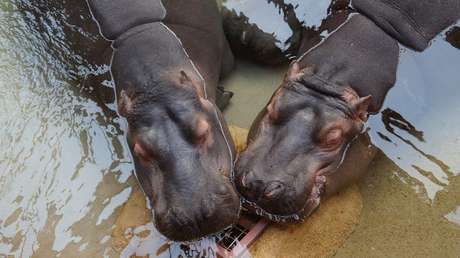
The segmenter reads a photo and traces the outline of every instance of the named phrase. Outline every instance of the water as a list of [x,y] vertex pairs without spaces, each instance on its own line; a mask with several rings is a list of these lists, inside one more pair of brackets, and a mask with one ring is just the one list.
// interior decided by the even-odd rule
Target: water
[[288,50],[290,46],[292,37],[294,33],[293,28],[287,23],[284,21],[287,19],[286,14],[279,5],[279,2],[284,2],[288,6],[295,6],[295,14],[299,22],[312,25],[312,27],[318,27],[321,23],[323,18],[327,16],[327,12],[330,2],[328,1],[299,1],[295,0],[279,1],[249,0],[232,0],[224,2],[224,7],[234,11],[238,14],[242,13],[248,17],[248,22],[252,24],[257,24],[258,27],[265,32],[274,36],[277,40],[276,45],[284,51]]
[[380,148],[381,152],[369,170],[369,175],[361,184],[361,190],[364,197],[363,217],[356,231],[341,250],[337,253],[337,257],[395,257],[399,256],[410,257],[460,257],[460,162],[460,123],[458,99],[460,98],[460,74],[458,73],[460,65],[460,50],[452,46],[460,42],[446,42],[444,33],[433,42],[431,48],[420,54],[407,49],[402,50],[397,83],[388,95],[382,113],[371,118],[369,125],[373,143]]
[[[120,208],[137,186],[132,176],[132,165],[124,137],[124,122],[117,117],[114,109],[111,83],[107,79],[106,57],[100,50],[103,44],[83,5],[75,3],[48,3],[53,1],[8,0],[0,3],[0,147],[0,256],[25,257],[119,257],[111,247],[111,233]],[[397,84],[387,97],[383,113],[371,118],[369,125],[372,141],[381,151],[360,186],[364,199],[364,208],[360,224],[347,242],[337,253],[336,257],[427,257],[458,257],[460,251],[460,151],[459,84],[460,51],[453,46],[460,42],[447,43],[444,34],[435,41],[430,49],[421,54],[403,49]],[[229,123],[247,127],[281,81],[285,68],[266,68],[240,61],[235,72],[225,85],[236,94],[226,114]],[[319,16],[308,16],[316,12],[305,12],[305,23],[318,26]],[[85,79],[94,78],[106,86],[101,86],[97,83],[83,83]]]
[[[82,255],[110,254],[110,238],[114,210],[126,201],[131,191],[130,185],[131,165],[119,120],[109,108],[95,98],[90,97],[89,90],[81,87],[81,79],[84,74],[101,72],[108,69],[89,62],[84,51],[78,52],[74,51],[76,44],[96,44],[98,38],[87,33],[84,28],[72,25],[72,17],[67,15],[62,5],[55,6],[37,1],[3,1],[0,5],[0,112],[0,186],[0,254],[18,257],[29,257],[33,254],[43,257],[63,256],[72,257],[79,251]],[[82,11],[82,19],[88,19]]]

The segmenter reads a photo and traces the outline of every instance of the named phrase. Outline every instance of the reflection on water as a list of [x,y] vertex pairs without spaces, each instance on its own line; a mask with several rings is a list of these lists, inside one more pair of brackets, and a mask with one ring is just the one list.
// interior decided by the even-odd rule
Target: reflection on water
[[459,43],[451,38],[451,45],[440,36],[435,40],[430,48],[422,53],[417,53],[407,49],[402,50],[396,84],[387,97],[383,110],[380,114],[371,118],[370,125],[373,142],[394,162],[417,182],[413,185],[415,190],[426,195],[430,200],[434,200],[437,193],[445,188],[449,183],[450,179],[460,173],[460,164],[458,160],[460,149],[457,145],[460,141],[460,120],[457,114],[460,110],[458,103],[460,96],[459,86],[460,76],[458,69],[460,65],[460,51],[451,46]]
[[460,226],[460,205],[457,209],[451,212],[446,215],[445,214],[445,218],[451,222],[456,224]]
[[[132,166],[123,133],[124,123],[115,115],[111,85],[107,78],[107,60],[102,41],[91,21],[84,6],[69,6],[49,1],[8,0],[0,2],[0,146],[0,256],[29,257],[33,254],[37,257],[87,257],[118,256],[111,247],[110,234],[120,206],[128,199],[136,182],[131,178]],[[373,143],[383,151],[370,171],[378,171],[365,180],[362,186],[365,205],[362,223],[350,240],[336,256],[357,257],[373,250],[390,251],[397,256],[421,253],[454,256],[460,252],[460,161],[460,122],[459,117],[460,47],[459,26],[452,28],[436,39],[431,48],[420,54],[407,49],[402,50],[397,85],[389,92],[383,112],[370,118],[369,127]],[[284,69],[267,69],[240,62],[239,67],[227,84],[235,94],[233,104],[226,113],[229,123],[247,127],[281,80]],[[296,7],[307,12],[296,13],[296,17],[306,23],[320,25],[324,1],[287,1],[294,6],[312,4],[311,8]],[[135,240],[141,256],[144,245],[160,247],[156,250],[169,250],[156,254],[172,256],[195,254],[188,246],[165,247],[157,242],[159,238],[152,229],[147,242]],[[279,26],[279,30],[273,30],[283,43],[292,28]],[[214,242],[200,243],[207,256],[213,256]],[[407,247],[398,252],[396,247],[403,242],[412,244]],[[133,236],[147,228],[151,230],[152,224],[133,232]],[[81,86],[83,77],[89,83]],[[274,2],[266,8],[275,7]]]
[[265,33],[273,35],[276,40],[276,45],[284,51],[288,50],[293,43],[293,34],[302,27],[313,29],[320,27],[325,17],[327,17],[336,2],[331,5],[331,1],[309,1],[287,0],[229,0],[224,3],[224,7],[229,10],[234,12],[238,15],[247,16],[247,23],[257,25],[257,27]]
[[[106,107],[87,96],[79,85],[79,77],[87,72],[105,69],[85,60],[85,52],[74,52],[74,44],[95,44],[97,36],[92,36],[83,28],[72,24],[63,7],[48,5],[39,1],[3,1],[0,6],[0,125],[0,199],[0,254],[18,257],[29,257],[34,253],[40,257],[53,257],[61,254],[65,257],[70,257],[78,251],[82,254],[102,256],[110,253],[110,230],[113,220],[112,214],[129,196],[130,188],[127,181],[131,174],[131,165],[118,119],[103,112]],[[86,11],[82,9],[80,19],[87,19]]]
[[[320,1],[308,0],[228,0],[223,3],[224,29],[233,48],[238,56],[252,59],[265,64],[273,65],[283,63],[290,59],[295,58],[301,46],[311,48],[325,38],[343,22],[350,12],[349,0]],[[309,40],[303,43],[302,40]]]
[[[118,256],[111,248],[110,237],[118,209],[127,201],[136,182],[131,177],[132,165],[122,128],[125,124],[116,115],[113,109],[111,84],[107,79],[107,44],[98,36],[97,29],[91,19],[84,3],[49,3],[53,1],[3,1],[0,5],[0,125],[0,182],[0,256],[29,257],[33,255],[37,257],[87,257]],[[194,257],[193,248],[186,249],[184,245],[170,250],[170,255],[187,257],[187,253]],[[206,256],[213,253],[215,243],[209,241],[201,243]],[[160,241],[157,235],[152,241]]]
[[380,257],[457,257],[460,252],[460,232],[459,215],[460,195],[460,147],[460,123],[458,99],[460,98],[459,82],[460,52],[456,47],[460,42],[458,38],[452,36],[457,27],[453,27],[435,39],[431,47],[421,54],[407,49],[402,50],[396,85],[387,96],[382,113],[371,117],[369,123],[370,133],[373,143],[383,151],[369,169],[369,176],[363,180],[361,188],[364,198],[363,216],[360,224],[350,239],[335,257],[365,256]]
[[446,34],[446,40],[453,46],[459,49],[460,49],[460,27],[457,26],[453,26]]

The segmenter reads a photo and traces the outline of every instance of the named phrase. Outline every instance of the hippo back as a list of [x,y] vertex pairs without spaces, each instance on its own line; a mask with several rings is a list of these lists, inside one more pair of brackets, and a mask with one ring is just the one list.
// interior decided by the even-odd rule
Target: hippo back
[[126,1],[122,0],[99,0],[95,1],[87,1],[93,16],[100,26],[101,34],[110,40],[114,40],[130,29],[140,25],[155,22],[162,21],[166,15],[166,11],[162,5],[161,0],[143,1],[136,1],[136,4],[126,4]]

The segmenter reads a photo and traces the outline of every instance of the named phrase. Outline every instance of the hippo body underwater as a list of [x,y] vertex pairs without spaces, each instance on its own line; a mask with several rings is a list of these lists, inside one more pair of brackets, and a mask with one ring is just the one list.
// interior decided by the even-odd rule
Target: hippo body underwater
[[[338,1],[332,1],[329,10],[329,15],[316,30],[316,34],[302,27],[300,32],[293,30],[293,47],[278,52],[296,56],[280,86],[253,123],[248,138],[248,148],[239,156],[235,169],[235,185],[251,208],[271,219],[278,221],[296,221],[307,216],[317,208],[323,196],[334,193],[351,183],[365,168],[372,157],[372,151],[366,151],[366,137],[363,130],[369,114],[379,112],[387,94],[395,83],[399,57],[399,43],[418,51],[424,51],[434,37],[460,18],[460,1],[403,0],[399,1],[375,0],[354,0],[351,7],[340,5],[338,9],[333,7]],[[242,37],[232,36],[232,45],[244,45],[261,53],[254,53],[260,58],[275,45],[263,30],[250,23],[250,18],[241,18],[245,14],[228,11],[225,24],[240,24],[233,33]],[[289,25],[300,22],[292,22],[292,7],[281,1],[267,1],[279,7]],[[335,29],[324,41],[312,47],[321,32],[329,27]],[[355,171],[349,171],[353,166],[349,163],[364,163]],[[264,63],[273,63],[272,59]],[[264,39],[257,41],[258,36]],[[354,156],[361,153],[365,156]]]
[[134,161],[137,178],[152,207],[155,227],[165,236],[173,241],[191,241],[220,231],[236,222],[240,212],[240,200],[231,183],[230,176],[233,166],[235,150],[226,125],[216,104],[216,97],[222,97],[228,101],[229,95],[218,88],[218,82],[233,68],[233,56],[223,33],[220,14],[214,0],[141,0],[137,1],[115,0],[88,0],[88,4],[103,36],[112,43],[113,52],[111,71],[116,87],[118,113],[128,120],[127,139]]
[[343,23],[352,11],[349,5],[349,0],[322,1],[282,0],[259,0],[249,1],[227,0],[223,5],[222,13],[224,30],[227,37],[235,54],[252,60],[265,65],[279,65],[285,63],[299,54],[304,52],[320,42],[325,33],[331,32]]

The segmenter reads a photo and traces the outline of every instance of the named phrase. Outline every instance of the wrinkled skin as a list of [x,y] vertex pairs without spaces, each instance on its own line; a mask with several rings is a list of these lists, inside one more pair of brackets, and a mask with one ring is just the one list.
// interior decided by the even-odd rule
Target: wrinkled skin
[[[218,232],[235,223],[239,217],[240,200],[231,182],[230,177],[234,160],[234,147],[224,120],[216,104],[219,93],[217,87],[219,80],[233,68],[233,57],[223,34],[220,17],[215,0],[189,0],[185,2],[178,0],[140,0],[126,5],[126,0],[114,0],[110,1],[88,0],[93,14],[99,22],[101,32],[113,42],[114,51],[111,70],[116,86],[118,113],[127,119],[128,125],[127,137],[136,169],[135,173],[150,203],[156,228],[167,238],[174,241],[192,241]],[[202,51],[204,44],[207,51]]]
[[[238,159],[235,174],[235,183],[238,190],[249,203],[267,217],[281,220],[296,219],[309,215],[319,204],[324,192],[334,192],[342,186],[347,177],[356,178],[357,172],[347,173],[344,169],[353,168],[346,162],[367,163],[370,156],[366,154],[365,147],[357,151],[354,143],[358,136],[361,143],[363,137],[361,133],[369,112],[374,113],[379,111],[388,92],[395,85],[399,54],[398,42],[418,51],[424,51],[429,45],[430,40],[451,24],[460,18],[460,2],[456,0],[435,1],[425,0],[352,0],[352,6],[360,13],[354,14],[325,40],[314,48],[309,48],[308,37],[304,35],[300,49],[299,57],[289,70],[282,84],[253,124],[248,141],[248,148]],[[362,159],[359,155],[353,160],[348,158],[349,147],[355,153],[365,154]]]
[[[240,204],[229,177],[232,166],[232,147],[228,145],[226,137],[222,133],[216,107],[213,103],[201,97],[192,89],[177,85],[170,85],[178,91],[168,95],[172,98],[177,94],[186,95],[182,102],[176,102],[168,103],[168,99],[161,99],[166,104],[142,105],[136,110],[129,111],[126,115],[129,123],[128,140],[133,154],[137,175],[154,211],[154,219],[157,229],[164,235],[171,239],[178,241],[193,240],[216,232],[235,222],[238,218]],[[122,105],[133,105],[127,103],[122,101]]]
[[[235,172],[235,183],[242,196],[264,215],[275,220],[298,220],[311,214],[318,206],[325,193],[338,191],[340,186],[345,186],[348,176],[343,169],[343,161],[356,162],[347,158],[348,150],[353,147],[356,138],[361,135],[369,112],[378,112],[389,89],[394,85],[399,55],[399,49],[397,42],[363,15],[354,15],[345,23],[321,44],[304,54],[291,65],[284,80],[267,105],[253,124],[248,140],[248,149],[239,156]],[[364,167],[360,170],[350,171],[352,175],[359,175]],[[363,161],[359,155],[353,158]]]
[[[149,81],[154,87],[147,91],[143,87],[133,86],[121,87],[118,104],[121,115],[127,117],[129,126],[128,139],[133,154],[137,175],[144,191],[149,198],[153,211],[156,228],[164,235],[173,241],[190,241],[218,232],[235,223],[239,217],[240,203],[239,197],[233,187],[230,178],[234,154],[234,147],[228,134],[226,125],[213,99],[206,96],[216,94],[210,91],[206,92],[204,83],[194,69],[185,63],[182,69],[159,67],[158,81]],[[113,65],[127,65],[125,56],[121,55],[122,47],[120,47],[120,56],[115,55]],[[124,76],[115,72],[113,76],[127,78],[129,75]],[[130,74],[143,74],[141,69]],[[127,55],[133,55],[133,50],[129,50]],[[143,49],[137,57],[142,58]],[[213,86],[209,80],[208,89]],[[139,48],[141,44],[133,44]]]
[[236,168],[236,187],[246,200],[254,204],[266,215],[272,215],[276,219],[298,219],[309,215],[319,204],[319,200],[324,191],[327,176],[338,168],[352,140],[362,132],[364,123],[367,119],[367,108],[370,102],[370,97],[359,98],[353,90],[348,88],[344,90],[342,96],[326,96],[304,86],[299,80],[309,70],[301,71],[298,63],[294,63],[280,87],[275,93],[268,104],[255,120],[249,134],[247,150],[239,157]]

